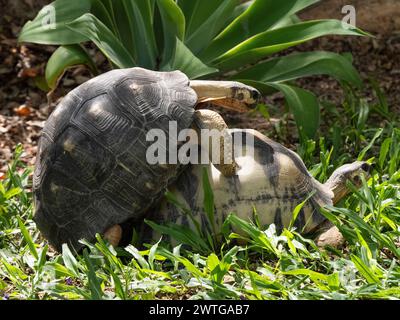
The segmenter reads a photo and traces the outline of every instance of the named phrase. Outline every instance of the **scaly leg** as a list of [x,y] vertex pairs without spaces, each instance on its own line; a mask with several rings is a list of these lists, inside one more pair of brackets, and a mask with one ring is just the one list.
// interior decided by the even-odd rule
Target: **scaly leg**
[[113,247],[117,247],[118,246],[120,241],[121,241],[122,235],[122,229],[120,225],[115,225],[106,230],[106,231],[104,234],[103,238],[107,240]]
[[[232,137],[227,130],[228,126],[223,119],[217,112],[205,109],[201,109],[196,111],[195,125],[197,126],[196,130],[202,129],[213,130],[217,130],[221,133],[218,138],[219,146],[214,146],[212,137],[209,138],[208,145],[209,155],[211,160],[214,160],[213,165],[225,176],[231,176],[235,175],[237,170],[238,166],[234,160],[233,143]],[[219,159],[213,159],[212,156],[215,150],[214,148],[219,148]],[[205,143],[205,141],[201,141],[200,143]],[[199,135],[199,139],[201,139],[201,135]]]
[[319,234],[315,240],[317,246],[322,248],[327,246],[331,246],[335,248],[339,248],[343,246],[345,240],[343,236],[337,227],[333,225],[330,221],[327,221],[321,226],[323,231]]

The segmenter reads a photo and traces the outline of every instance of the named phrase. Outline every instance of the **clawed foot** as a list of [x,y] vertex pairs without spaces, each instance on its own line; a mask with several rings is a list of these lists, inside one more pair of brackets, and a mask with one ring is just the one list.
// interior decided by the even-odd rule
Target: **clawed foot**
[[103,237],[114,247],[117,247],[119,244],[121,240],[122,236],[122,229],[120,225],[115,225],[110,228],[106,230]]
[[330,246],[334,248],[339,248],[343,246],[345,241],[344,237],[336,226],[332,226],[332,227],[318,236],[315,240],[316,243],[318,247],[323,248],[327,246]]

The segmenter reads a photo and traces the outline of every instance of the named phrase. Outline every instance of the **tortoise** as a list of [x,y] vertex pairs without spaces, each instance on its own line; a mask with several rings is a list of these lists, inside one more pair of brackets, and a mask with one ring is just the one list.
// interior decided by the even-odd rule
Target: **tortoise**
[[[274,223],[278,232],[290,225],[294,210],[299,204],[308,199],[300,211],[294,225],[299,232],[316,236],[317,244],[321,246],[329,245],[339,247],[343,242],[343,238],[339,231],[321,212],[322,207],[335,205],[349,193],[346,181],[350,180],[355,186],[360,186],[362,173],[368,176],[371,167],[368,163],[360,161],[344,165],[335,170],[329,179],[323,185],[311,176],[302,160],[297,154],[255,130],[247,129],[230,130],[234,140],[235,161],[239,167],[235,176],[224,176],[211,164],[193,165],[185,170],[173,184],[168,187],[174,201],[169,201],[165,198],[160,202],[159,206],[146,215],[146,219],[163,225],[170,223],[187,226],[195,230],[195,223],[181,210],[172,202],[178,201],[179,207],[188,209],[201,229],[212,233],[211,224],[204,210],[204,184],[203,175],[206,171],[214,197],[214,220],[216,230],[220,230],[227,216],[232,213],[245,220],[251,219],[256,211],[260,224],[264,226]],[[159,240],[160,235],[143,222],[136,226],[141,242],[149,243]],[[172,238],[171,243],[176,244]]]
[[[164,163],[149,164],[146,160],[146,150],[151,143],[146,136],[151,129],[161,129],[168,135],[170,121],[176,121],[178,130],[201,126],[213,128],[214,110],[195,110],[208,102],[241,112],[257,104],[260,94],[256,89],[238,82],[222,81],[189,80],[181,71],[159,72],[138,68],[129,68],[109,71],[88,81],[68,93],[46,121],[40,139],[33,181],[35,208],[34,220],[42,234],[56,250],[61,250],[62,244],[67,243],[78,252],[82,248],[81,239],[92,241],[98,232],[112,243],[118,244],[122,231],[120,224],[129,219],[140,219],[148,208],[162,197],[167,186],[178,176],[184,165]],[[227,176],[235,173],[236,163],[225,161],[222,155],[219,169]],[[216,128],[226,127],[225,123],[218,122]]]

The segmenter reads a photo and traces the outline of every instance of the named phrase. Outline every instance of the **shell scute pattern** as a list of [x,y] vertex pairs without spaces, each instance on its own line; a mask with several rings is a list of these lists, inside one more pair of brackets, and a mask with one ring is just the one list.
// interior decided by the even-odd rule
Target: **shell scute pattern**
[[150,165],[146,163],[146,151],[151,142],[146,142],[146,133],[152,128],[162,128],[168,135],[168,122],[175,119],[178,123],[178,130],[190,127],[194,116],[194,107],[197,102],[197,95],[189,86],[189,79],[181,72],[164,73],[154,72],[138,68],[131,69],[114,70],[90,80],[69,93],[57,107],[46,123],[40,142],[37,162],[34,176],[35,214],[34,218],[39,228],[52,245],[59,249],[62,243],[67,243],[78,249],[82,246],[77,241],[82,238],[92,241],[96,232],[102,233],[111,225],[121,223],[129,219],[141,217],[154,201],[161,197],[165,188],[180,170],[179,166]]
[[[204,203],[204,195],[202,181],[203,169],[207,171],[214,197],[215,214],[217,229],[222,226],[226,216],[233,213],[246,220],[252,217],[253,208],[256,209],[260,222],[263,226],[275,223],[277,230],[281,230],[289,225],[292,219],[294,208],[311,196],[300,211],[294,224],[298,232],[306,233],[311,232],[326,219],[320,212],[320,207],[332,204],[333,193],[310,175],[301,159],[296,154],[271,140],[254,130],[241,130],[237,131],[254,136],[254,152],[250,154],[246,153],[246,145],[244,145],[242,155],[235,158],[239,166],[237,176],[231,177],[222,176],[218,170],[211,164],[193,166],[178,178],[178,180],[170,189],[178,201],[185,207],[190,209],[198,223],[204,228],[208,226],[207,216],[203,209]],[[163,224],[167,222],[183,223],[183,213],[174,211],[172,218],[172,205],[163,200],[155,216],[147,219]],[[148,233],[146,226],[140,226]],[[242,138],[242,142],[248,140]],[[152,239],[158,239],[157,235]]]
[[43,180],[44,174],[47,170],[48,164],[50,160],[45,159],[50,159],[54,157],[52,148],[50,146],[53,142],[50,137],[46,133],[42,132],[42,135],[39,144],[39,149],[42,152],[37,154],[36,159],[35,168],[33,176],[33,188],[38,189]]
[[85,211],[89,203],[88,195],[89,191],[87,187],[75,179],[60,171],[55,168],[50,168],[46,178],[43,183],[41,192],[39,195],[42,200],[43,196],[52,195],[52,196],[46,203],[46,207],[50,212],[58,209],[60,202],[64,204],[63,209],[59,214],[58,218],[61,220],[60,225],[67,224],[69,220],[73,220],[72,217],[77,207],[81,208]]
[[82,101],[81,97],[77,96],[73,90],[65,97],[63,99],[53,112],[50,115],[43,130],[43,134],[45,134],[54,142],[60,134],[67,128],[73,115],[71,111],[71,105],[77,106],[81,105]]
[[[138,134],[143,129],[139,121],[125,117],[113,104],[108,95],[101,95],[86,102],[75,116],[72,121],[78,128],[91,136],[91,138],[100,142],[108,149],[113,151],[117,155],[134,143]],[[127,140],[127,136],[133,137]]]

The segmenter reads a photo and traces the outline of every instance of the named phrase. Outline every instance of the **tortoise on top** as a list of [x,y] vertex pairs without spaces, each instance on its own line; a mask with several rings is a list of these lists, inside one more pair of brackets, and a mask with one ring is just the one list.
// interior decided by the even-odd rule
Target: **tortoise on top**
[[[78,250],[81,248],[80,239],[93,240],[96,233],[104,234],[113,244],[117,244],[121,236],[120,224],[129,219],[140,218],[151,205],[161,198],[168,184],[176,178],[182,168],[181,164],[171,165],[151,165],[146,162],[146,150],[152,144],[146,140],[146,135],[152,128],[162,129],[168,135],[170,121],[176,121],[178,132],[195,124],[199,127],[225,129],[227,125],[210,110],[195,110],[195,106],[202,102],[212,101],[217,104],[236,110],[241,111],[256,103],[260,93],[253,88],[237,82],[201,81],[191,81],[181,72],[157,72],[137,68],[110,71],[86,82],[69,93],[57,107],[46,122],[41,136],[34,176],[35,222],[42,233],[56,249],[60,250],[63,243],[68,243]],[[235,163],[224,160],[222,154],[219,169],[226,175],[234,174],[236,169]]]
[[[359,161],[339,167],[324,185],[319,182],[310,175],[300,157],[292,151],[266,137],[257,131],[246,129],[231,130],[234,140],[235,160],[239,168],[235,176],[229,177],[221,175],[212,164],[204,165],[193,165],[180,175],[176,182],[167,187],[179,204],[191,211],[196,221],[204,231],[212,232],[210,223],[204,210],[203,171],[207,173],[214,196],[214,223],[217,230],[221,228],[227,216],[232,212],[244,220],[252,219],[255,208],[261,225],[275,224],[278,232],[289,226],[295,207],[310,197],[300,211],[294,225],[298,231],[305,234],[312,233],[319,233],[317,243],[322,246],[326,245],[339,246],[343,239],[338,229],[325,218],[320,212],[320,208],[329,205],[334,205],[349,192],[346,183],[349,179],[355,186],[360,186],[362,173],[368,176],[370,165]],[[157,208],[146,214],[146,219],[164,225],[169,222],[188,226],[196,230],[194,222],[183,213],[173,204],[164,199]],[[160,236],[144,223],[139,223],[137,229],[141,235],[141,241],[147,243],[159,240]]]

